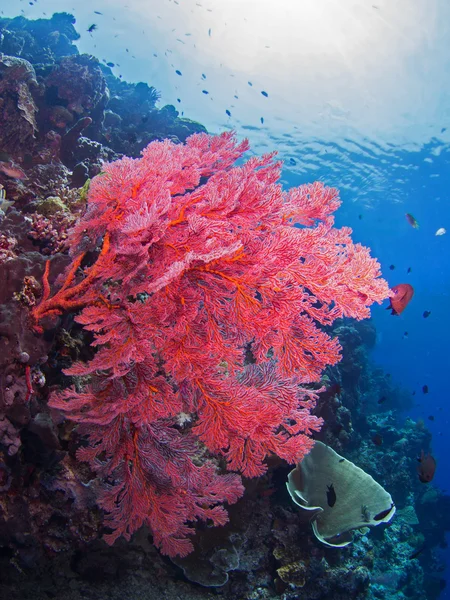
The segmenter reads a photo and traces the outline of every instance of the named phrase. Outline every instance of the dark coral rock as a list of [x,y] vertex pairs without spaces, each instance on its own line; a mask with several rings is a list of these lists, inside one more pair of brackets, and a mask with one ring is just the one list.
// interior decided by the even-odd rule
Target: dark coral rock
[[12,476],[11,471],[4,461],[0,461],[0,492],[7,492],[11,486]]
[[[63,146],[63,150],[61,154],[62,159],[66,165],[73,168],[78,164],[83,163],[87,168],[88,177],[92,177],[98,174],[102,169],[102,163],[116,160],[118,157],[116,153],[108,147],[85,136],[80,136],[72,146],[68,143]],[[82,183],[84,185],[85,178]]]
[[33,63],[49,63],[62,56],[66,56],[79,53],[76,47],[72,42],[80,38],[74,27],[75,18],[67,13],[56,13],[49,19],[39,19],[32,21],[22,17],[18,17],[11,19],[0,19],[0,52],[21,57]]
[[103,109],[109,97],[109,94],[105,79],[97,59],[86,54],[61,58],[46,79],[46,85],[49,89],[48,96],[52,94],[58,99],[59,103],[78,116],[90,116],[93,111],[99,107]]
[[10,422],[14,425],[19,428],[26,426],[30,422],[31,416],[31,412],[29,406],[26,404],[21,404],[15,403],[8,407],[5,412],[6,416]]
[[25,149],[30,150],[35,142],[37,130],[36,115],[37,107],[33,97],[33,93],[37,87],[36,75],[33,67],[27,60],[4,55],[0,57],[0,120],[2,124],[0,131],[0,148],[4,151],[16,156],[24,153]]
[[109,122],[106,126],[116,126],[123,122],[124,126],[145,126],[146,121],[145,117],[155,109],[155,105],[160,95],[154,87],[142,82],[135,85],[120,81],[108,70],[110,75],[106,75],[107,82],[111,92],[111,98],[108,106],[108,110],[116,114],[116,119],[119,115],[120,122]]
[[111,75],[107,80],[112,92],[104,124],[105,128],[102,139],[116,152],[135,157],[153,140],[170,139],[176,143],[184,142],[188,137],[194,133],[206,132],[206,128],[197,122],[181,118],[173,105],[167,105],[158,110],[154,106],[157,95],[153,88],[139,84],[135,86],[121,82],[117,86],[114,82],[115,78]]
[[[62,164],[58,161],[52,161],[45,164],[36,164],[27,170],[28,177],[25,181],[11,180],[5,183],[7,197],[15,201],[15,206],[25,212],[32,212],[35,210],[32,203],[41,198],[46,198],[50,196],[61,195],[60,190],[66,189],[70,179],[70,171]],[[47,149],[45,149],[39,154],[41,160],[45,155]],[[3,230],[10,225],[5,222],[2,225]],[[13,212],[9,211],[7,217],[12,219]],[[24,248],[32,247],[30,243]],[[24,243],[23,238],[20,242]]]
[[60,449],[60,445],[57,430],[50,416],[45,413],[38,413],[31,421],[28,427],[28,431],[35,435],[41,441],[43,445],[51,449]]

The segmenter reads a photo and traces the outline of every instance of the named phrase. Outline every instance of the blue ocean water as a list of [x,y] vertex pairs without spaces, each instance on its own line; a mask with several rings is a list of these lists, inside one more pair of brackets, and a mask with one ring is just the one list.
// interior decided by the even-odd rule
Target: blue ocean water
[[[78,48],[114,64],[113,72],[127,81],[146,81],[161,91],[161,104],[171,103],[186,117],[200,121],[213,133],[232,128],[240,137],[249,136],[254,153],[277,150],[284,161],[283,182],[287,186],[318,180],[340,189],[343,204],[336,217],[337,224],[352,226],[355,240],[370,246],[390,284],[409,283],[416,289],[413,300],[401,316],[392,316],[385,306],[375,306],[372,312],[378,335],[372,358],[390,374],[394,382],[414,395],[414,406],[407,415],[423,419],[433,435],[432,448],[438,462],[435,484],[450,492],[450,473],[446,460],[450,453],[448,388],[450,324],[450,171],[450,52],[448,45],[450,6],[443,0],[424,3],[418,0],[366,0],[282,0],[275,2],[244,0],[143,0],[83,2],[72,0],[0,0],[1,15],[11,17],[21,14],[34,19],[64,10],[75,15],[81,36]],[[420,228],[411,228],[404,213],[414,214]],[[440,227],[448,229],[447,235],[435,236]],[[94,23],[98,28],[92,32],[86,31]]]

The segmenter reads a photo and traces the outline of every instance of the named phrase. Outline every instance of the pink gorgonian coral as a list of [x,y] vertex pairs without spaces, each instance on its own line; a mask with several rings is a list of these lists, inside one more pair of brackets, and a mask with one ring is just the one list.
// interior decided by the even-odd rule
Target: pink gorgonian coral
[[[80,424],[79,431],[87,436],[87,445],[78,450],[78,459],[88,461],[105,482],[98,503],[107,511],[106,523],[113,531],[105,538],[112,543],[120,534],[127,538],[145,522],[150,528],[156,544],[164,553],[185,555],[192,549],[189,523],[202,518],[221,525],[227,518],[222,502],[235,502],[243,491],[238,474],[219,475],[218,463],[249,478],[265,473],[265,457],[275,454],[291,463],[301,459],[313,444],[310,435],[320,428],[321,420],[310,414],[316,396],[303,386],[319,380],[324,368],[340,360],[340,345],[322,329],[339,317],[367,318],[370,305],[389,296],[389,289],[368,249],[352,242],[350,228],[334,229],[332,214],[340,204],[337,191],[316,183],[284,191],[279,183],[281,164],[270,154],[233,166],[249,147],[246,141],[238,143],[230,132],[218,136],[192,135],[183,146],[167,141],[150,143],[139,159],[124,158],[109,165],[91,182],[87,210],[69,234],[72,260],[62,285],[52,294],[48,283],[49,263],[44,278],[42,300],[31,312],[35,330],[42,331],[41,320],[69,311],[79,311],[75,320],[94,335],[95,356],[88,363],[76,363],[65,373],[89,378],[90,384],[54,393],[49,404]],[[90,266],[85,266],[86,252],[91,251]]]

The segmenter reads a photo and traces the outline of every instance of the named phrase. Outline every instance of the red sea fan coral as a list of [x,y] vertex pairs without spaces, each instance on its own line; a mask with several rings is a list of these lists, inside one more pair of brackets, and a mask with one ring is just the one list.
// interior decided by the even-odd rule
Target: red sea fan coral
[[[312,447],[311,433],[319,429],[322,421],[310,414],[316,396],[301,386],[318,380],[324,368],[340,360],[340,345],[320,328],[345,315],[359,319],[369,316],[369,306],[389,296],[388,284],[380,278],[379,265],[366,248],[352,242],[349,229],[334,230],[332,213],[339,207],[338,191],[316,183],[284,192],[278,182],[281,167],[272,154],[250,159],[240,166],[232,166],[248,148],[247,142],[237,143],[231,132],[218,136],[192,135],[183,146],[167,141],[150,143],[139,159],[125,158],[109,165],[92,181],[86,213],[69,234],[72,261],[62,286],[51,296],[46,268],[42,301],[31,312],[36,332],[43,318],[82,309],[75,319],[94,335],[95,357],[88,363],[75,363],[66,373],[91,378],[85,389],[67,389],[52,396],[50,404],[80,424],[80,431],[87,435],[88,445],[78,451],[79,460],[87,460],[106,482],[98,503],[107,511],[107,523],[113,530],[107,541],[130,535],[145,522],[152,530],[155,543],[164,553],[186,555],[191,549],[189,520],[208,519],[219,525],[227,519],[221,502],[235,502],[243,491],[238,474],[220,475],[209,456],[224,457],[229,469],[251,478],[265,472],[264,458],[273,453],[294,464]],[[87,250],[94,251],[102,243],[94,263],[80,270]]]

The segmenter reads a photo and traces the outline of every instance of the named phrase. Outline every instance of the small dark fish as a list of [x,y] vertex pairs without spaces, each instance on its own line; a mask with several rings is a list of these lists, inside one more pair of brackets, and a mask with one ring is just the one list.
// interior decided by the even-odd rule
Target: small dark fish
[[343,459],[342,457],[339,461],[339,463],[341,463],[345,461],[344,457]]
[[251,86],[253,85],[252,82],[248,81],[248,85]]
[[431,315],[431,311],[424,311],[423,314],[423,318],[427,318]]
[[181,103],[181,99],[177,98],[177,102]]
[[208,34],[210,38],[211,36],[211,32],[212,32],[211,28],[208,30]]
[[416,558],[425,550],[426,546],[423,546],[417,550],[409,556],[409,560],[412,560]]
[[441,133],[443,133],[448,129],[445,127],[441,129]]
[[260,119],[261,124],[264,124],[264,119],[262,116]]
[[404,338],[408,337],[408,333],[406,330],[404,333],[404,337],[403,335]]
[[87,30],[87,32],[91,33],[99,28],[98,27],[96,24],[92,24]]
[[436,468],[436,461],[434,457],[430,454],[425,455],[424,451],[422,449],[421,455],[418,459],[419,464],[417,467],[417,471],[419,479],[422,483],[427,483],[431,482],[434,476]]
[[379,434],[377,433],[372,436],[372,442],[377,446],[381,446],[383,443],[383,437]]
[[329,485],[331,486],[327,486],[327,500],[328,506],[332,507],[335,505],[336,501],[336,492],[335,492],[333,484]]
[[227,108],[226,111],[225,111],[228,116],[231,117],[231,113]]
[[202,90],[202,93],[206,95],[207,95],[210,93],[206,90]]
[[408,274],[411,273],[412,270],[411,267],[408,267],[407,272]]
[[111,68],[113,68],[115,65],[115,63],[111,62],[107,62],[106,65]]
[[408,222],[413,228],[418,229],[419,227],[419,225],[417,221],[413,215],[409,213],[406,213],[405,215]]
[[391,264],[389,268],[390,270],[394,270],[395,269],[395,265]]
[[202,79],[206,79],[206,75],[204,74],[202,74]]
[[94,11],[95,14],[99,15],[103,15],[104,14],[98,11]]
[[261,91],[261,93],[264,97],[268,97],[268,93],[265,91]]
[[362,214],[358,215],[359,220],[362,220],[362,215],[360,215]]
[[182,75],[181,71],[177,70],[176,69],[175,73],[180,76],[182,76]]
[[432,415],[429,415],[428,418],[430,421],[434,421],[435,419],[436,418]]
[[422,392],[425,394],[428,394],[429,390],[428,385],[424,385],[422,388]]
[[386,396],[384,396],[380,398],[377,402],[378,404],[382,404],[387,400]]
[[376,521],[380,521],[390,514],[389,513],[394,509],[394,504],[392,503],[389,509],[387,509],[379,513],[372,518]]
[[295,166],[297,164],[294,158],[290,158],[289,161],[289,163],[293,166]]
[[412,394],[414,397],[416,395],[416,391],[413,391]]

